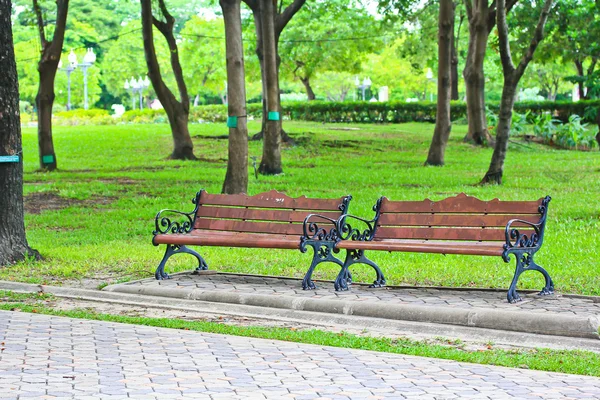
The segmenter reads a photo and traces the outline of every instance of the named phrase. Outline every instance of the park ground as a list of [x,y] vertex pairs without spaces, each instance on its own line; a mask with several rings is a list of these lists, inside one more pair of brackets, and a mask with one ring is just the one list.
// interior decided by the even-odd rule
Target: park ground
[[[364,125],[324,124],[290,121],[285,128],[296,141],[296,146],[286,146],[282,152],[284,175],[255,178],[250,162],[249,195],[275,189],[292,196],[329,197],[353,196],[351,213],[371,218],[373,205],[381,194],[395,200],[438,200],[463,192],[482,199],[529,200],[552,195],[544,245],[536,260],[551,273],[559,293],[600,296],[600,268],[596,252],[600,237],[600,170],[597,151],[568,151],[546,146],[515,137],[509,148],[503,186],[477,186],[487,168],[493,149],[475,147],[461,142],[467,126],[455,124],[446,155],[446,167],[423,167],[433,129],[432,124]],[[190,200],[201,187],[212,193],[220,192],[226,168],[227,142],[222,124],[194,124],[190,126],[198,162],[167,160],[172,146],[168,125],[148,125],[85,126],[55,127],[54,137],[60,171],[48,173],[38,171],[35,129],[24,128],[25,190],[26,223],[29,243],[45,257],[41,262],[29,261],[0,271],[1,280],[97,289],[113,284],[151,277],[163,251],[150,243],[156,211],[165,208],[192,211]],[[470,257],[415,254],[388,254],[380,252],[372,256],[384,269],[389,284],[475,288],[506,288],[511,279],[514,266],[493,257]],[[212,269],[224,272],[303,277],[308,256],[289,251],[208,248],[203,251]],[[90,310],[88,304],[62,302],[27,305],[40,299],[15,299],[7,293],[4,300],[7,308],[45,312],[71,312],[87,318],[119,314],[124,318],[142,318],[123,322],[144,323],[145,310]],[[543,285],[541,274],[524,274],[519,285],[525,289],[540,289]],[[169,272],[190,270],[190,260],[185,257],[173,257],[167,268]],[[574,353],[568,356],[546,353],[537,356],[547,360],[572,357],[574,365],[592,354]],[[333,279],[337,273],[334,267],[318,268],[315,276],[319,279]],[[260,159],[262,142],[250,142],[249,154]],[[358,269],[354,277],[356,281],[369,282],[371,271]],[[303,332],[304,326],[279,326],[275,323],[271,328]],[[241,319],[228,322],[236,326],[265,324]],[[459,341],[425,346],[464,347]],[[484,346],[473,351],[513,351]],[[199,318],[220,325],[218,317]],[[250,131],[259,129],[259,123],[250,122]],[[518,360],[509,366],[525,365]],[[182,329],[196,329],[190,326],[176,326]]]

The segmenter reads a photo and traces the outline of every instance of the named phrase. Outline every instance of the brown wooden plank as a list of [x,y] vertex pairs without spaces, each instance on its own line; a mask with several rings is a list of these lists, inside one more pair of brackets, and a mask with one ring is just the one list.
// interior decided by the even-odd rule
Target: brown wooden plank
[[[382,239],[421,239],[444,240],[488,241],[505,241],[505,230],[492,228],[481,229],[475,228],[431,228],[409,227],[390,228],[384,227],[379,227],[376,232],[376,237]],[[521,233],[529,236],[532,231],[522,229]]]
[[[223,219],[257,220],[268,221],[299,222],[303,222],[306,217],[311,212],[307,211],[277,210],[271,209],[239,208],[219,207],[209,206],[200,206],[196,215],[199,217],[205,217]],[[341,216],[341,212],[325,211],[320,211],[317,213],[333,219],[337,219]],[[318,218],[314,220],[318,223]]]
[[466,246],[457,246],[455,241],[447,244],[434,243],[428,242],[422,243],[418,241],[405,241],[383,240],[379,241],[362,242],[358,241],[341,241],[336,244],[336,248],[343,249],[368,250],[389,251],[412,252],[425,253],[473,255],[490,256],[500,256],[503,251],[501,244],[497,242],[497,246],[479,246],[477,242],[471,242]]
[[283,193],[274,190],[267,192],[261,193],[254,196],[250,196],[242,194],[238,195],[213,194],[203,193],[200,198],[200,204],[223,206],[252,207],[287,209],[312,210],[328,210],[333,211],[338,210],[340,205],[345,197],[338,199],[324,199],[308,198],[304,196],[296,198],[292,198]]
[[427,199],[420,202],[410,201],[391,201],[386,199],[382,204],[381,212],[402,213],[422,213],[426,212],[439,213],[494,213],[501,214],[505,213],[522,214],[538,214],[538,207],[541,203],[542,199],[535,201],[501,201],[497,199],[486,202],[462,193],[454,197],[450,197],[436,202]]
[[[505,227],[508,221],[512,219],[521,219],[530,221],[533,223],[538,223],[540,218],[530,215],[507,215],[497,214],[493,215],[475,214],[415,214],[403,213],[399,214],[383,213],[378,220],[379,225],[388,227],[395,226],[429,226],[462,227]],[[525,227],[528,225],[520,224],[514,226],[520,226]]]
[[298,249],[300,244],[300,236],[245,234],[241,234],[236,232],[232,232],[228,235],[208,235],[172,234],[158,235],[153,238],[153,244],[168,244],[187,245],[210,246],[236,247],[255,248],[297,249]]
[[284,235],[303,235],[303,224],[264,222],[258,222],[234,220],[224,220],[201,218],[196,220],[195,227],[197,229],[215,230],[220,231],[259,233],[268,233]]

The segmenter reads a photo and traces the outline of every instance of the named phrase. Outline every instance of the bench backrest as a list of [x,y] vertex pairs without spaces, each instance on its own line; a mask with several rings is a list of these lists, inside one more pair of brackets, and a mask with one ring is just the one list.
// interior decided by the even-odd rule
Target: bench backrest
[[195,201],[197,205],[196,215],[193,227],[197,229],[216,231],[255,233],[271,233],[283,235],[303,235],[303,221],[308,214],[315,213],[336,219],[347,211],[351,197],[345,196],[338,199],[326,199],[308,198],[304,196],[293,198],[275,190],[251,196],[243,194],[238,195],[210,194],[203,190],[198,193]]
[[[380,199],[376,207],[377,215],[375,238],[386,239],[418,239],[441,240],[474,241],[505,241],[505,228],[508,221],[512,219],[519,219],[535,223],[539,223],[544,215],[540,212],[543,198],[537,201],[501,201],[497,199],[486,201],[462,194],[439,201],[424,200],[420,201],[391,201],[384,197]],[[530,235],[533,231],[532,227],[522,224],[516,223],[511,227],[519,229],[523,234]]]

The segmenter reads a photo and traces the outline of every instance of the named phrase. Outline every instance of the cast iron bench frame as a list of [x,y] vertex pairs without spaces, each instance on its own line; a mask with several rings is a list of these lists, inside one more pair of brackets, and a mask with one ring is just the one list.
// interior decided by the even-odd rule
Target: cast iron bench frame
[[[347,280],[350,265],[361,263],[369,265],[375,269],[377,276],[375,286],[385,283],[385,278],[377,265],[365,256],[365,250],[371,250],[492,256],[500,256],[508,264],[512,253],[516,258],[516,269],[507,294],[508,302],[513,303],[521,300],[516,290],[519,277],[524,271],[535,270],[544,276],[546,286],[538,293],[543,296],[554,292],[554,284],[548,272],[534,261],[534,255],[542,246],[549,202],[551,198],[547,196],[536,201],[501,201],[497,199],[486,201],[462,194],[435,202],[428,199],[421,201],[391,201],[382,196],[373,208],[375,216],[371,221],[349,214],[341,216],[337,223],[338,241],[335,246],[336,250],[347,249],[347,257],[335,283],[336,290],[348,290]],[[362,229],[354,228],[348,221],[355,221],[367,227]]]
[[197,271],[209,269],[202,255],[186,246],[211,246],[257,248],[298,249],[304,254],[309,246],[313,248],[313,259],[302,283],[303,289],[316,289],[315,285],[311,278],[315,267],[322,262],[333,262],[342,267],[344,263],[333,255],[335,243],[339,240],[335,226],[340,218],[347,213],[352,196],[344,196],[338,199],[326,199],[308,198],[304,196],[293,198],[274,190],[252,196],[244,195],[209,194],[202,188],[191,202],[196,205],[193,211],[185,212],[169,209],[160,210],[156,215],[152,243],[156,246],[163,244],[167,246],[165,253],[155,272],[155,278],[159,280],[171,278],[165,271],[165,265],[168,259],[175,254],[184,253],[194,256],[198,261]]

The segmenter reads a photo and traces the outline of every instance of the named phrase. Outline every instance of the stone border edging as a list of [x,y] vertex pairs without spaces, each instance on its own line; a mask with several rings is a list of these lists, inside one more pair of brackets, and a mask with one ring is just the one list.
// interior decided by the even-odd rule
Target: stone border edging
[[102,291],[145,295],[234,304],[336,314],[353,315],[386,319],[443,324],[518,332],[535,333],[549,335],[599,339],[600,318],[594,316],[582,317],[567,315],[543,313],[539,314],[482,308],[463,309],[439,306],[431,306],[407,304],[387,304],[383,307],[374,301],[365,302],[303,298],[284,295],[240,294],[242,293],[206,291],[197,289],[187,290],[168,288],[136,286],[129,284],[118,284],[106,287]]

